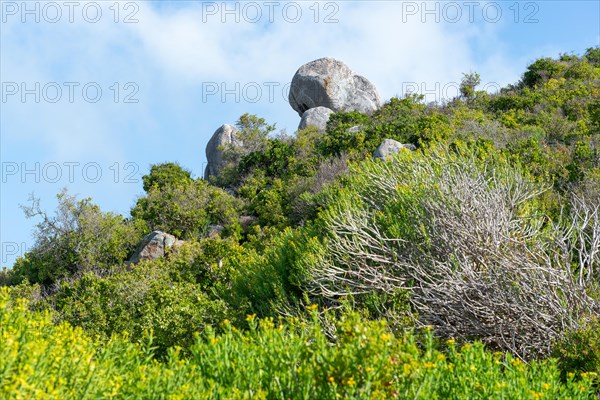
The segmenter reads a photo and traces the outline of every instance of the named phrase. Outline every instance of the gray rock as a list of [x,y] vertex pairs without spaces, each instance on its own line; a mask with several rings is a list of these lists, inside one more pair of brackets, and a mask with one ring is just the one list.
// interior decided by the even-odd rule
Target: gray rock
[[391,139],[385,139],[376,149],[373,154],[373,158],[376,159],[386,160],[388,158],[392,155],[398,153],[404,149],[410,151],[416,150],[416,146],[412,144],[403,144],[395,140]]
[[216,224],[210,224],[212,225],[208,225],[208,231],[206,236],[209,238],[213,238],[219,236],[220,236],[224,229],[224,227],[220,225]]
[[365,129],[361,126],[353,126],[346,131],[349,133],[358,133],[364,130]]
[[306,111],[302,114],[302,118],[298,127],[298,130],[305,129],[310,126],[315,126],[321,131],[325,131],[327,123],[330,117],[330,115],[334,112],[330,109],[325,107],[320,106],[318,107],[312,108]]
[[207,166],[204,175],[204,179],[208,179],[209,177],[218,175],[225,165],[224,154],[223,149],[229,145],[238,146],[243,145],[238,137],[238,131],[233,125],[225,124],[216,130],[206,146],[206,150]]
[[365,78],[355,74],[350,68],[340,61],[330,58],[321,58],[308,63],[300,67],[292,79],[289,96],[290,105],[301,116],[309,109],[321,106],[331,109],[335,112],[344,111],[359,111],[370,115],[382,106],[380,97],[374,85]]
[[167,249],[173,247],[180,247],[185,241],[178,240],[175,236],[159,231],[154,231],[144,237],[138,249],[130,259],[129,263],[137,263],[143,260],[153,260],[164,256]]

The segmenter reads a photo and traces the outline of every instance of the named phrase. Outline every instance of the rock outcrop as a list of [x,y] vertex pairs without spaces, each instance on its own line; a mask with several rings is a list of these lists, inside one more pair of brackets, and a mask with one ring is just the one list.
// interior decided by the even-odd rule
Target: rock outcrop
[[154,231],[144,237],[138,249],[130,259],[129,262],[134,264],[144,260],[153,260],[164,256],[167,249],[173,247],[180,247],[185,241],[178,240],[175,236],[159,231]]
[[214,132],[206,147],[207,166],[204,173],[204,179],[207,179],[211,176],[217,176],[225,165],[226,163],[224,156],[224,148],[230,145],[237,146],[241,146],[242,144],[238,136],[238,131],[233,125],[225,124]]
[[381,107],[381,101],[377,90],[373,84],[365,78],[356,74],[346,65],[342,62],[332,58],[321,58],[308,63],[300,67],[292,79],[289,96],[290,105],[301,117],[308,110],[320,106],[328,108],[335,112],[344,111],[358,111],[369,115]]
[[330,109],[325,107],[320,106],[309,109],[302,114],[302,118],[298,127],[298,130],[305,129],[310,126],[315,126],[320,131],[324,132],[326,129],[327,123],[330,117],[330,115],[334,112]]
[[360,126],[354,126],[350,128],[345,132],[352,133],[358,133],[364,130],[364,127]]
[[395,140],[391,139],[385,139],[376,149],[373,154],[373,159],[378,159],[385,160],[394,154],[396,154],[403,150],[413,151],[417,148],[412,144],[403,144]]
[[217,224],[210,224],[212,225],[208,225],[207,230],[206,237],[211,238],[219,237],[221,235],[225,228],[221,225]]

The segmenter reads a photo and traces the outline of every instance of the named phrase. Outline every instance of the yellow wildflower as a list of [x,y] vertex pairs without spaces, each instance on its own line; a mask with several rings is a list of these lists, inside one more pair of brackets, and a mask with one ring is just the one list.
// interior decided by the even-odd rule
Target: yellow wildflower
[[386,341],[388,341],[392,338],[390,334],[384,333],[380,335],[381,340],[388,342]]

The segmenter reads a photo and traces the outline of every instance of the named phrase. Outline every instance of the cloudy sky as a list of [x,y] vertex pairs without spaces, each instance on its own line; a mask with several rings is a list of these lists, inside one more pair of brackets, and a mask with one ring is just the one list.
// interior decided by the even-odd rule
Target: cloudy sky
[[176,161],[201,177],[205,163],[204,147],[212,134],[222,123],[233,123],[245,112],[256,114],[292,134],[300,119],[287,102],[287,89],[296,69],[306,62],[325,56],[338,58],[376,84],[384,100],[415,90],[426,95],[428,102],[454,96],[463,72],[477,71],[489,91],[518,80],[528,64],[539,57],[569,53],[582,54],[586,48],[600,45],[600,10],[598,1],[499,1],[495,2],[375,1],[217,2],[181,1],[100,1],[92,2],[2,1],[0,30],[1,130],[1,264],[8,266],[32,244],[31,233],[36,221],[26,220],[19,208],[32,192],[41,199],[42,207],[52,211],[56,205],[55,194],[65,187],[81,197],[90,197],[105,210],[126,214],[142,191],[141,178],[153,163]]

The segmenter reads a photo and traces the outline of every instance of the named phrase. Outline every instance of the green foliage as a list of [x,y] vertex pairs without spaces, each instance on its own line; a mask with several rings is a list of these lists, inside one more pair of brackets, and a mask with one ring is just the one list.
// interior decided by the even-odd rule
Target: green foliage
[[151,166],[150,174],[142,176],[143,184],[143,188],[145,192],[149,192],[154,187],[161,189],[170,186],[175,186],[181,184],[188,184],[192,180],[190,171],[184,169],[176,163],[165,163],[161,164],[156,164]]
[[228,241],[216,239],[206,239],[199,242],[188,243],[167,259],[143,262],[128,270],[120,271],[108,277],[100,277],[92,273],[86,274],[76,281],[65,282],[57,289],[57,293],[48,300],[62,320],[81,327],[89,334],[106,340],[116,333],[127,331],[131,340],[141,343],[146,333],[153,332],[153,340],[159,354],[164,355],[167,348],[177,345],[187,348],[193,341],[195,333],[204,330],[208,325],[215,326],[225,318],[239,319],[238,310],[230,310],[228,306],[238,300],[230,291],[237,274],[233,267],[234,263],[248,262],[251,253]]
[[302,289],[305,285],[308,274],[308,267],[314,260],[314,254],[318,254],[322,246],[315,234],[309,229],[295,231],[288,228],[279,235],[275,236],[268,245],[263,257],[256,257],[253,262],[244,264],[243,268],[238,268],[240,275],[236,282],[234,290],[249,305],[249,312],[266,317],[282,313],[286,315],[295,315],[303,302]]
[[[446,299],[507,259],[514,265],[534,257],[521,249],[550,249],[559,255],[552,229],[564,223],[571,206],[564,200],[600,183],[600,48],[594,46],[581,57],[570,55],[538,59],[528,66],[520,82],[492,95],[476,90],[481,78],[475,73],[463,75],[459,97],[445,104],[425,104],[418,94],[391,99],[371,116],[352,111],[332,114],[325,133],[310,127],[293,136],[272,135],[276,127],[255,115],[243,114],[237,122],[239,144],[224,148],[226,165],[221,174],[208,182],[191,178],[191,172],[174,163],[155,164],[143,178],[144,193],[131,211],[132,220],[102,211],[88,199],[79,201],[61,192],[55,217],[41,211],[36,200],[25,212],[43,219],[36,229],[36,245],[0,277],[0,284],[12,284],[9,297],[1,291],[0,397],[31,398],[543,398],[593,398],[594,374],[598,374],[598,323],[596,318],[555,345],[554,359],[524,364],[505,353],[491,353],[477,341],[459,349],[452,340],[438,349],[430,335],[403,334],[418,321],[431,321],[437,334],[463,341],[485,339],[489,347],[498,343],[484,334],[487,325],[496,333],[507,325],[520,329],[512,341],[518,343],[543,311],[541,295],[532,295],[539,305],[506,323],[519,304],[508,307],[500,325],[480,320],[473,334],[447,335],[438,322],[448,317],[441,305],[428,314],[417,306],[414,289],[436,282]],[[511,209],[512,225],[492,240],[483,234],[498,224],[480,225],[496,216],[502,205],[478,215],[479,208],[499,198],[487,196],[502,186],[517,191],[530,186],[542,191]],[[147,231],[162,230],[188,241],[180,248],[170,250],[163,259],[123,266]],[[403,264],[427,266],[431,280],[402,280],[401,286],[385,286],[387,276],[369,276],[369,271],[393,264],[393,279],[400,279]],[[385,138],[416,145],[419,151],[402,153],[389,162],[371,161],[373,151]],[[505,299],[526,298],[527,285],[520,280],[499,287],[505,275],[477,280],[504,290]],[[452,306],[453,329],[477,314],[464,306],[476,297],[463,297]],[[466,259],[480,266],[456,282],[440,278],[444,265],[457,274]],[[340,306],[335,311],[305,319],[305,305]],[[473,182],[468,213],[457,183]],[[224,233],[214,238],[204,239],[210,224],[224,225]],[[332,275],[342,277],[343,285],[321,292]],[[513,235],[490,253],[488,246],[508,231]],[[53,310],[53,315],[27,311],[19,298],[29,298],[29,310]],[[562,260],[577,271],[578,252]],[[461,221],[457,232],[442,230],[454,218]],[[592,228],[583,231],[583,249],[590,246]],[[537,252],[536,264],[560,258]],[[376,240],[361,243],[365,233],[374,234]],[[551,326],[541,341],[550,346]],[[492,291],[476,301],[485,302],[498,292]],[[357,291],[349,290],[357,279],[362,283]],[[557,290],[558,296],[569,296],[573,291]],[[544,324],[557,315],[547,311]],[[349,247],[335,249],[345,239]],[[530,323],[520,326],[524,314]],[[460,171],[465,162],[473,168]]]
[[238,167],[240,175],[247,174],[252,169],[256,168],[264,171],[265,175],[271,177],[281,176],[282,173],[288,172],[295,152],[291,144],[277,138],[269,141],[264,150],[251,153],[242,158]]
[[134,219],[145,223],[149,231],[158,230],[164,231],[183,239],[198,238],[206,233],[209,224],[222,224],[226,229],[225,234],[235,234],[239,233],[238,215],[242,205],[241,201],[221,189],[215,187],[203,180],[184,180],[163,181],[164,185],[151,185],[146,195],[138,200],[136,206],[131,210],[131,214]]
[[241,173],[239,163],[246,157],[254,153],[258,154],[264,151],[269,145],[269,134],[275,130],[275,125],[268,124],[264,119],[251,114],[246,113],[240,117],[236,124],[239,131],[237,135],[237,139],[238,143],[229,145],[222,149],[225,164],[217,177],[211,177],[210,181],[217,186],[222,187],[233,187],[237,185],[243,176],[241,175],[248,166],[248,160],[242,167]]
[[236,127],[240,130],[240,138],[244,144],[244,148],[249,146],[250,151],[258,151],[266,142],[268,135],[276,129],[275,125],[268,124],[264,118],[261,118],[251,114],[246,113],[241,116],[236,123]]
[[5,289],[0,289],[0,323],[3,328],[0,346],[0,396],[7,398],[85,399],[92,398],[163,398],[184,399],[245,398],[294,398],[313,399],[358,398],[381,399],[401,396],[420,399],[439,398],[459,399],[468,398],[529,398],[578,399],[592,398],[591,378],[584,377],[578,383],[570,379],[565,383],[561,383],[558,369],[552,361],[525,364],[507,354],[491,354],[479,343],[458,348],[449,342],[446,353],[435,349],[431,334],[425,335],[423,349],[418,346],[413,335],[395,336],[388,331],[384,322],[369,322],[354,314],[348,315],[334,325],[336,340],[333,344],[324,333],[314,311],[312,322],[257,320],[252,316],[248,317],[249,331],[243,332],[235,329],[225,320],[222,325],[223,333],[218,335],[211,329],[200,335],[191,349],[190,357],[182,358],[178,348],[170,349],[163,363],[152,360],[153,339],[149,335],[143,344],[133,344],[124,337],[114,337],[101,347],[80,330],[67,324],[54,325],[49,314],[28,312],[22,302],[10,303]]
[[215,325],[226,317],[226,305],[222,301],[212,300],[195,285],[190,282],[171,281],[155,268],[142,267],[129,274],[119,273],[105,280],[88,273],[73,284],[63,284],[54,298],[54,306],[62,319],[81,327],[89,334],[105,340],[115,333],[128,332],[132,341],[141,341],[146,333],[152,332],[158,355],[163,355],[168,347],[175,345],[188,347],[193,340],[194,333],[204,330],[207,325],[211,324]]
[[474,100],[476,93],[475,88],[481,83],[481,79],[479,74],[475,73],[471,73],[467,74],[463,73],[463,77],[460,84],[459,91],[462,98],[468,101]]
[[[364,130],[371,122],[369,117],[356,111],[350,112],[340,112],[331,115],[328,122],[326,133],[320,141],[318,145],[321,153],[326,156],[335,155],[339,155],[344,152],[351,152],[360,154],[364,148],[366,138]],[[349,131],[356,126],[361,128],[357,131]]]
[[589,48],[585,52],[584,56],[591,64],[598,65],[600,64],[600,46]]
[[587,322],[584,327],[576,331],[569,333],[566,338],[557,344],[553,354],[558,360],[558,364],[561,369],[564,380],[575,375],[593,378],[600,386],[600,318],[596,317]]
[[560,75],[566,68],[565,64],[551,58],[542,58],[537,60],[529,66],[523,76],[522,81],[523,84],[528,87],[533,88],[537,85],[544,83]]
[[39,208],[39,200],[32,198],[32,206],[23,208],[29,218],[41,217],[42,221],[37,224],[35,234],[36,242],[32,249],[22,257],[18,258],[10,274],[10,283],[17,283],[27,280],[32,283],[52,284],[61,278],[72,276],[78,273],[92,270],[100,272],[108,270],[113,266],[122,264],[132,253],[145,232],[141,224],[123,219],[120,215],[101,212],[98,206],[91,203],[91,199],[78,200],[64,191],[58,195],[58,205],[55,216],[50,216]]
[[[447,122],[446,118],[434,112],[429,113],[422,102],[422,97],[414,95],[409,95],[401,99],[394,97],[371,117],[357,112],[337,113],[330,117],[326,133],[318,143],[319,152],[325,156],[348,154],[352,160],[360,160],[370,156],[376,148],[385,139],[393,139],[405,143],[428,142],[446,136],[447,130],[435,122],[442,121]],[[349,131],[349,129],[356,126],[360,128],[355,131]]]

